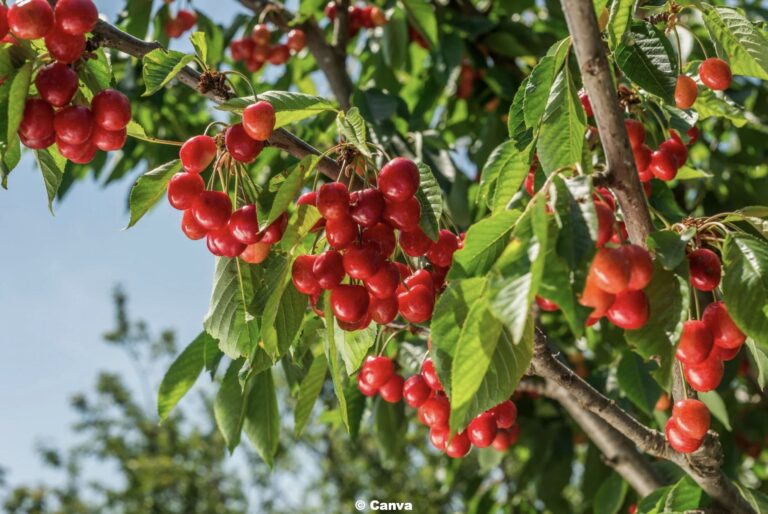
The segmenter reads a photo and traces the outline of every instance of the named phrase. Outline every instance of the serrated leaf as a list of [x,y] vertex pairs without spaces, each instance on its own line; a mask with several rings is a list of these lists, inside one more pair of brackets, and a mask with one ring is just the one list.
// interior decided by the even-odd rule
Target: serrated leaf
[[177,75],[185,66],[194,60],[194,56],[173,50],[155,49],[150,52],[143,57],[143,71],[142,73],[146,89],[143,96],[148,96],[158,91]]
[[607,26],[608,41],[611,49],[615,50],[621,41],[628,29],[635,10],[636,0],[614,0],[611,5]]
[[217,425],[231,454],[239,443],[244,420],[243,413],[243,398],[242,389],[238,377],[239,371],[243,364],[242,359],[231,362],[222,380],[213,404],[214,416]]
[[758,490],[748,488],[737,482],[734,483],[745,499],[753,508],[758,514],[764,514],[768,512],[768,495]]
[[36,158],[42,174],[47,193],[49,210],[53,215],[53,203],[55,199],[62,180],[66,164],[66,159],[64,159],[54,147],[49,149],[39,150],[35,151]]
[[515,223],[520,217],[521,213],[515,210],[510,211],[502,211],[471,226],[466,234],[463,248],[454,253],[453,262],[448,275],[449,279],[458,279],[485,275],[491,268],[508,244],[509,238]]
[[[267,91],[258,95],[258,100],[266,100],[273,106],[276,116],[275,129],[295,122],[330,111],[336,112],[338,110],[334,102],[321,97],[297,92],[279,91]],[[254,96],[246,96],[232,99],[217,106],[217,109],[231,112],[242,113],[244,109],[255,102]]]
[[333,385],[339,404],[339,409],[342,421],[348,432],[351,432],[350,416],[348,410],[348,405],[344,389],[346,380],[344,368],[341,361],[336,341],[336,334],[338,330],[332,311],[330,303],[330,291],[324,294],[323,310],[325,315],[326,329],[326,336],[324,340],[324,346],[326,358],[328,362]]
[[20,150],[19,137],[17,132],[23,117],[27,95],[29,90],[33,68],[33,61],[28,61],[22,67],[18,69],[12,79],[8,95],[7,107],[6,138],[6,150],[3,156],[3,162],[8,170],[12,170],[18,164],[20,157]]
[[432,48],[438,46],[438,26],[433,6],[426,0],[400,0],[413,26],[427,41]]
[[753,368],[756,372],[756,379],[761,389],[765,389],[768,384],[768,355],[762,348],[758,347],[754,341],[749,337],[746,341],[746,345],[748,349],[748,354]]
[[647,91],[663,99],[668,103],[674,104],[674,92],[677,78],[676,59],[669,42],[662,32],[649,23],[634,23],[616,50],[616,62],[627,77]]
[[716,7],[703,3],[701,7],[704,14],[704,22],[712,37],[727,54],[732,73],[736,75],[744,75],[768,80],[768,38],[736,9],[725,7]]
[[650,373],[657,366],[645,363],[634,352],[628,351],[624,351],[617,369],[617,379],[621,390],[642,412],[648,416],[652,416],[654,411],[655,405],[662,391],[658,385],[652,378]]
[[427,164],[419,162],[417,166],[419,171],[420,179],[420,186],[415,195],[420,204],[421,210],[419,225],[425,235],[434,241],[438,241],[439,223],[443,208],[443,194],[430,168]]
[[726,238],[722,253],[723,259],[723,276],[721,284],[725,303],[731,316],[740,329],[764,348],[768,348],[768,297],[768,243],[763,239],[745,233],[730,233]]
[[542,58],[532,70],[525,87],[525,93],[523,104],[524,119],[527,127],[536,130],[544,114],[548,101],[549,95],[557,75],[560,71],[570,48],[570,39],[563,39],[551,47],[547,55]]
[[648,249],[654,253],[658,262],[667,270],[673,270],[679,266],[685,258],[685,250],[688,243],[696,234],[695,229],[689,229],[680,234],[668,230],[658,231],[649,235],[647,242]]
[[130,219],[126,229],[131,227],[137,223],[165,194],[169,182],[174,174],[181,170],[181,164],[180,160],[176,159],[160,166],[142,175],[132,187],[129,198]]
[[567,67],[558,74],[552,86],[542,120],[537,145],[538,156],[544,172],[548,175],[558,169],[576,164],[581,161],[586,127],[586,118]]
[[95,94],[104,89],[109,88],[112,83],[113,74],[110,60],[103,48],[99,48],[94,53],[96,59],[90,58],[85,60],[81,69],[80,77],[92,93]]
[[323,355],[315,357],[300,385],[297,402],[294,413],[294,434],[299,438],[311,414],[314,405],[322,389],[327,373],[328,366],[327,361]]
[[264,462],[271,468],[274,463],[274,457],[279,444],[280,420],[274,383],[271,370],[268,369],[252,376],[246,388],[246,401],[244,417],[243,430]]
[[502,143],[494,149],[488,158],[481,173],[480,188],[478,192],[478,202],[485,202],[494,213],[505,209],[512,198],[519,190],[530,169],[531,161],[530,148],[520,149],[515,141],[509,140]]
[[524,115],[524,107],[523,107],[527,85],[529,82],[529,77],[525,77],[514,96],[508,115],[507,125],[509,136],[512,140],[518,143],[518,148],[527,146],[531,140],[533,131],[526,126]]
[[157,410],[160,421],[165,420],[176,405],[193,386],[203,369],[207,360],[211,360],[210,348],[216,349],[215,340],[209,335],[204,330],[178,355],[166,372],[158,389]]
[[718,96],[712,91],[707,88],[701,88],[692,108],[698,113],[700,120],[705,120],[713,117],[719,119],[725,118],[729,120],[737,127],[744,127],[750,120],[747,113],[742,106],[735,103],[730,97],[722,95]]
[[337,116],[337,123],[339,130],[344,137],[346,142],[353,145],[357,151],[366,156],[371,156],[370,152],[367,146],[366,128],[365,121],[360,114],[356,107],[353,107],[345,113],[340,111]]
[[685,476],[670,488],[665,498],[663,512],[687,512],[698,508],[701,500],[702,490],[689,476]]
[[203,63],[208,63],[208,49],[206,37],[205,33],[201,31],[196,31],[191,34],[189,38],[192,45],[195,50],[197,56]]
[[557,243],[557,252],[568,264],[573,271],[580,271],[586,269],[586,263],[590,261],[595,251],[595,244],[598,223],[592,195],[591,179],[587,176],[581,176],[563,180],[559,175],[553,181],[556,194],[555,201],[556,217],[558,221],[560,230],[560,236]]
[[337,334],[339,352],[344,362],[346,369],[348,375],[352,375],[359,368],[369,349],[373,346],[378,332],[377,325],[373,324],[362,330],[348,331],[339,331]]

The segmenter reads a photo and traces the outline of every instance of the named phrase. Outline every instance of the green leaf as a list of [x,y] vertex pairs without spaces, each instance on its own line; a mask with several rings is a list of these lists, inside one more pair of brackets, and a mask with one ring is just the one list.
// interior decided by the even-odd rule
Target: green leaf
[[356,107],[353,107],[346,112],[338,112],[337,119],[338,129],[344,137],[347,143],[353,144],[357,151],[366,156],[371,156],[370,152],[367,146],[366,129],[365,121],[360,114]]
[[730,233],[726,238],[722,253],[724,274],[721,284],[724,300],[729,313],[740,329],[764,348],[768,348],[768,243],[763,239],[743,233]]
[[294,433],[296,437],[300,436],[311,414],[314,405],[322,389],[327,373],[327,361],[324,356],[316,356],[313,360],[305,376],[300,385],[296,407],[294,413]]
[[510,235],[521,214],[518,210],[502,211],[471,226],[466,234],[463,248],[454,253],[453,262],[448,276],[450,280],[486,275],[508,244]]
[[736,9],[725,7],[716,7],[703,3],[701,7],[704,14],[704,22],[712,37],[727,54],[732,73],[736,75],[744,75],[768,80],[768,37]]
[[729,417],[726,405],[721,396],[715,391],[711,391],[703,393],[699,393],[698,398],[704,403],[705,403],[708,409],[715,418],[719,420],[728,431],[733,431],[732,427],[730,423]]
[[303,187],[305,177],[316,165],[320,158],[314,155],[307,155],[292,168],[286,175],[285,180],[282,181],[272,201],[268,217],[259,224],[262,230],[266,228],[276,220],[280,215],[284,213],[293,202]]
[[620,389],[642,412],[648,416],[652,416],[657,402],[662,390],[658,385],[651,377],[651,371],[657,367],[649,363],[645,363],[633,352],[627,350],[623,352],[622,356],[617,369],[617,377]]
[[553,182],[556,193],[555,203],[556,215],[561,233],[557,243],[557,252],[568,264],[573,271],[584,270],[594,254],[597,231],[597,217],[592,198],[591,178],[587,176],[581,176],[563,180],[559,175]]
[[375,423],[374,427],[379,450],[385,462],[393,461],[402,457],[405,447],[406,435],[408,424],[405,414],[404,402],[390,403],[380,398],[376,401],[375,416]]
[[743,127],[750,121],[747,113],[743,107],[735,103],[730,97],[722,95],[717,95],[712,91],[706,88],[701,88],[693,107],[699,116],[699,120],[705,120],[710,118],[723,119],[727,119],[733,123],[736,127]]
[[611,5],[607,27],[608,41],[611,49],[615,50],[622,40],[629,27],[631,21],[635,11],[636,0],[614,0]]
[[201,31],[196,31],[191,34],[189,38],[192,45],[195,50],[196,54],[201,61],[208,64],[208,48],[206,38],[206,34]]
[[586,127],[586,118],[567,67],[557,75],[550,93],[542,120],[537,146],[538,156],[543,169],[547,175],[556,170],[568,166],[575,165],[581,161]]
[[[276,128],[295,123],[309,117],[317,116],[328,111],[336,112],[338,109],[332,101],[320,97],[302,93],[283,91],[267,91],[258,95],[258,99],[268,101],[274,108],[276,115]],[[217,109],[231,112],[242,113],[244,109],[256,101],[253,96],[249,96],[232,99],[216,107]]]
[[677,79],[676,60],[669,42],[662,32],[649,23],[634,23],[616,50],[616,61],[623,72],[631,81],[637,84],[650,93],[664,99],[667,103],[674,104],[674,91]]
[[438,47],[438,26],[433,6],[426,0],[400,0],[414,28],[425,38],[432,48]]
[[336,335],[339,341],[339,352],[344,362],[346,370],[348,375],[352,375],[360,366],[368,351],[374,344],[378,330],[376,325],[373,324],[364,329],[352,331],[339,331]]
[[161,421],[166,419],[172,410],[181,399],[193,386],[203,369],[206,361],[206,351],[210,352],[209,348],[215,348],[215,340],[209,335],[204,330],[190,343],[174,361],[166,372],[159,387],[157,402],[157,412]]
[[689,476],[685,476],[675,484],[669,488],[664,504],[663,512],[686,512],[697,509],[701,500],[702,490]]
[[493,150],[486,161],[480,174],[481,176],[477,199],[478,203],[486,203],[489,208],[493,209],[494,203],[494,194],[497,187],[503,170],[508,167],[512,168],[516,171],[505,180],[508,190],[512,190],[515,183],[514,191],[518,190],[523,181],[528,170],[524,162],[523,152],[518,150],[514,140],[506,140]]
[[342,420],[348,432],[351,432],[350,418],[347,406],[347,401],[344,389],[344,385],[346,378],[344,374],[344,369],[340,361],[340,358],[336,343],[336,334],[338,330],[332,311],[330,303],[330,291],[324,295],[323,310],[325,314],[326,327],[325,350],[326,357],[329,365],[333,385],[339,404],[339,408]]
[[667,270],[673,270],[679,266],[685,258],[685,250],[688,243],[696,234],[696,230],[692,228],[685,231],[681,234],[669,230],[657,231],[648,236],[647,245],[649,250],[655,253],[657,261]]
[[675,178],[680,181],[689,180],[694,180],[712,178],[713,174],[699,169],[693,168],[689,166],[684,166],[679,169],[677,174]]
[[142,175],[132,187],[129,198],[130,216],[129,222],[126,228],[130,228],[138,222],[165,194],[168,185],[173,175],[181,170],[181,164],[180,160],[176,159],[160,166]]
[[16,73],[11,82],[8,98],[8,110],[7,115],[6,152],[3,156],[3,161],[6,167],[11,170],[19,163],[20,155],[18,129],[22,120],[31,79],[33,68],[33,62],[28,60]]
[[95,59],[90,58],[85,60],[83,66],[79,69],[81,70],[80,77],[92,93],[94,94],[104,89],[109,88],[112,83],[113,74],[110,59],[102,47],[94,51]]
[[146,90],[143,96],[149,96],[161,89],[183,69],[188,64],[194,60],[194,56],[171,50],[155,49],[150,52],[143,57],[143,78],[146,86]]
[[63,177],[66,161],[54,147],[49,149],[35,151],[36,158],[42,174],[46,189],[48,198],[48,208],[53,215],[53,203],[56,196]]
[[766,385],[768,385],[768,355],[762,348],[758,347],[754,341],[749,337],[746,341],[746,345],[749,351],[748,354],[753,368],[756,372],[756,379],[761,389],[765,389]]
[[420,186],[416,193],[416,197],[420,204],[421,210],[419,225],[425,235],[434,241],[438,241],[439,222],[443,208],[443,193],[434,176],[430,167],[426,164],[421,162],[417,164],[420,177]]
[[756,489],[750,489],[735,481],[735,484],[745,499],[753,508],[758,514],[764,514],[768,512],[768,495]]
[[409,25],[404,12],[399,9],[394,9],[388,21],[383,27],[382,46],[384,61],[389,68],[394,69],[401,69],[404,65],[408,56],[409,34]]
[[594,512],[602,514],[617,514],[620,510],[623,504],[628,490],[628,486],[621,476],[616,473],[611,473],[607,479],[602,483],[595,496],[594,501]]
[[244,420],[243,411],[243,398],[242,389],[238,377],[239,371],[243,364],[242,359],[231,362],[223,378],[213,405],[215,420],[231,454],[240,442],[241,432]]
[[533,69],[525,86],[525,96],[523,102],[524,117],[526,126],[536,130],[544,114],[550,93],[556,78],[564,63],[570,47],[570,38],[558,42],[550,48],[548,54],[541,59]]
[[271,370],[268,369],[252,376],[249,380],[249,385],[246,389],[247,393],[246,400],[243,430],[264,462],[271,468],[274,463],[274,457],[279,444],[280,420],[274,383]]
[[527,146],[532,139],[532,135],[533,131],[526,126],[524,114],[524,106],[525,94],[530,77],[526,77],[522,82],[514,96],[508,115],[507,127],[510,138],[517,143],[518,148]]

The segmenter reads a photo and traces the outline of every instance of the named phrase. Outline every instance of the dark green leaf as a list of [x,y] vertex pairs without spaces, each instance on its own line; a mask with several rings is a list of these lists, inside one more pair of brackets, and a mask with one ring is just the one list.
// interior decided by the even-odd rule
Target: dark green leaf
[[385,462],[396,460],[402,456],[405,446],[405,437],[408,425],[405,413],[404,402],[398,402],[394,404],[385,401],[380,398],[376,401],[375,418],[375,432],[378,443],[379,450]]
[[351,432],[351,427],[345,392],[345,386],[346,376],[344,368],[341,361],[336,341],[336,335],[339,330],[334,319],[330,303],[330,294],[328,291],[324,296],[323,308],[325,315],[326,328],[325,347],[325,352],[329,366],[333,385],[339,404],[339,408],[342,420],[348,432]]
[[685,249],[688,243],[695,234],[695,229],[690,229],[680,234],[668,230],[658,231],[653,233],[649,236],[647,241],[648,249],[655,253],[657,259],[666,270],[673,270],[682,263],[685,258]]
[[133,186],[131,190],[129,199],[130,215],[130,219],[126,228],[130,228],[144,216],[165,194],[169,182],[174,174],[181,170],[181,164],[180,160],[176,159],[160,166],[146,173],[140,177]]
[[746,344],[749,351],[748,354],[753,368],[756,372],[756,379],[762,390],[768,385],[768,355],[762,348],[758,347],[753,339],[747,339]]
[[274,462],[274,457],[279,444],[280,420],[275,389],[271,370],[268,369],[252,376],[246,388],[246,401],[243,430],[265,463],[271,468]]
[[617,378],[621,391],[638,407],[648,416],[652,416],[655,406],[662,391],[658,385],[651,377],[651,372],[656,366],[652,364],[645,363],[633,352],[627,350],[623,352],[622,356],[617,369]]
[[327,361],[323,355],[314,358],[307,373],[301,383],[294,415],[294,432],[297,438],[300,436],[311,414],[314,405],[322,389],[327,373]]
[[538,156],[543,169],[547,175],[558,169],[568,166],[572,166],[581,162],[586,126],[586,118],[568,69],[567,67],[558,74],[552,86],[542,120],[537,146]]
[[399,0],[405,9],[412,24],[416,29],[427,41],[434,49],[438,44],[438,26],[433,6],[426,0]]
[[627,77],[650,93],[660,97],[670,104],[674,104],[674,91],[676,84],[677,74],[675,57],[669,42],[662,32],[649,23],[634,23],[616,50],[616,62]]
[[723,269],[724,273],[721,285],[725,302],[731,316],[740,329],[762,346],[768,349],[768,243],[763,239],[743,233],[731,233],[727,236],[723,249]]
[[221,383],[213,405],[215,419],[220,432],[224,438],[230,452],[233,452],[239,443],[244,420],[243,411],[243,393],[238,377],[239,371],[243,363],[242,359],[231,362]]
[[621,508],[627,493],[628,487],[627,483],[623,480],[621,476],[616,473],[612,473],[601,485],[596,494],[594,501],[594,512],[602,514],[617,514]]
[[418,167],[420,178],[420,185],[417,191],[416,196],[421,208],[421,212],[419,225],[423,232],[433,241],[437,241],[438,237],[439,223],[443,208],[443,194],[429,166],[423,163],[418,163]]

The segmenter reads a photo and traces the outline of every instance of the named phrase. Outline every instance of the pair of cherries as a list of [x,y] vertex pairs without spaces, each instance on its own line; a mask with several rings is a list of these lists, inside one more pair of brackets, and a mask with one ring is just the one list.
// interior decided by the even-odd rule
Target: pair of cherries
[[293,29],[288,33],[285,43],[272,43],[273,32],[267,24],[257,24],[247,36],[231,41],[230,50],[233,60],[244,62],[249,71],[254,73],[260,70],[266,62],[275,65],[281,65],[286,63],[292,54],[298,54],[305,46],[305,33],[300,29]]
[[[386,24],[387,20],[386,15],[379,7],[372,5],[358,6],[353,3],[348,9],[348,33],[350,37],[355,37],[359,32],[363,28],[371,29]],[[330,1],[326,6],[324,12],[327,18],[332,21],[336,20],[337,10],[337,5],[335,1]]]
[[195,11],[187,9],[179,9],[175,16],[169,16],[166,20],[164,26],[165,34],[171,39],[180,37],[186,32],[192,29],[197,24],[197,14]]
[[[708,58],[703,61],[699,68],[699,76],[703,84],[710,89],[716,91],[723,91],[730,87],[732,80],[732,72],[728,63],[721,59],[717,58]],[[688,109],[692,107],[696,100],[698,95],[698,87],[695,81],[692,77],[685,75],[679,75],[676,84],[674,95],[676,106],[681,109]]]
[[688,151],[686,146],[675,132],[654,151],[645,143],[646,132],[643,125],[639,120],[626,119],[625,126],[633,153],[638,174],[641,182],[646,183],[655,177],[664,181],[670,181],[675,178],[679,169],[684,165],[688,158]]

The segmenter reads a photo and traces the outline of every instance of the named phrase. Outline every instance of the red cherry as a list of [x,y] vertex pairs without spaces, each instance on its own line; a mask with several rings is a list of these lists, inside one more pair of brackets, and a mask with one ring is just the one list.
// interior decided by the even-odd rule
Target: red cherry
[[267,60],[273,65],[278,66],[286,63],[290,57],[290,50],[287,45],[283,44],[278,44],[270,47],[270,54]]
[[512,427],[515,423],[517,418],[517,410],[516,406],[512,400],[505,400],[488,411],[495,417],[497,428],[504,429]]
[[352,193],[350,196],[351,209],[350,214],[354,221],[363,227],[372,227],[381,221],[384,209],[384,196],[376,189],[372,188],[368,188]]
[[458,237],[449,230],[443,229],[439,231],[438,241],[432,244],[426,255],[427,259],[434,265],[442,267],[447,267],[451,265],[453,255],[458,248]]
[[254,244],[260,241],[261,237],[257,215],[257,210],[254,204],[250,204],[242,207],[232,213],[228,225],[229,229],[236,240],[246,245]]
[[358,225],[348,216],[344,216],[334,219],[329,219],[326,224],[326,235],[329,245],[333,248],[339,250],[347,248],[357,238],[358,232]]
[[707,392],[716,389],[723,377],[724,371],[723,362],[716,347],[707,358],[701,363],[694,366],[684,366],[684,375],[686,380],[691,386],[695,390],[699,392]]
[[387,199],[393,202],[404,202],[413,196],[418,189],[420,182],[420,178],[418,168],[414,162],[408,159],[401,157],[397,157],[389,162],[381,169],[378,179],[378,188]]
[[55,115],[53,125],[58,139],[72,145],[79,145],[88,141],[92,134],[94,125],[92,112],[86,107],[76,105],[72,105],[59,111]]
[[421,371],[421,375],[428,386],[434,391],[438,392],[443,391],[443,387],[436,372],[432,359],[428,358],[423,362]]
[[245,250],[246,245],[235,239],[229,229],[226,226],[217,230],[207,233],[207,245],[209,249],[214,255],[232,258],[239,256]]
[[396,245],[394,231],[390,226],[385,223],[379,223],[374,226],[369,228],[365,228],[362,232],[362,240],[365,242],[372,242],[380,246],[380,252],[385,258],[389,258],[395,250]]
[[19,135],[28,140],[44,140],[49,139],[54,136],[54,111],[51,105],[47,102],[38,98],[27,98],[23,115],[18,131]]
[[372,295],[369,295],[369,313],[373,321],[381,325],[385,325],[391,322],[396,318],[398,311],[398,305],[396,297],[392,296],[385,298],[378,298]]
[[205,185],[203,179],[198,175],[182,172],[174,175],[171,179],[168,185],[167,194],[169,202],[174,208],[181,210],[185,210],[190,208],[205,189]]
[[199,173],[206,169],[216,156],[217,152],[217,147],[214,138],[204,135],[198,135],[190,138],[183,144],[179,152],[179,157],[183,167],[187,172],[194,173]]
[[275,110],[269,102],[261,100],[245,108],[242,117],[242,124],[248,136],[257,141],[267,141],[272,134],[276,120]]
[[321,289],[313,273],[313,267],[315,260],[315,256],[311,255],[301,255],[297,257],[292,266],[291,273],[292,281],[296,290],[303,294],[310,295],[319,293]]
[[326,289],[332,289],[341,283],[345,275],[342,257],[338,251],[334,250],[328,250],[316,256],[313,268],[313,272],[321,288]]
[[[205,229],[209,231],[217,230],[224,227],[229,220],[231,213],[231,203],[227,194],[219,191],[202,191],[192,205],[191,208],[196,221]],[[194,174],[187,174],[190,176],[197,176],[202,182],[202,178]]]
[[28,148],[33,149],[45,149],[51,146],[55,141],[55,134],[52,133],[42,139],[30,139],[26,138],[23,134],[19,134],[19,137],[22,144]]
[[689,109],[695,103],[698,93],[697,83],[690,77],[686,75],[679,75],[678,77],[674,94],[676,107],[680,109]]
[[43,38],[53,26],[54,22],[54,13],[49,3],[45,0],[19,0],[7,10],[7,21],[10,32],[17,38],[29,40]]
[[661,143],[659,149],[668,151],[673,157],[678,168],[682,167],[688,159],[688,151],[684,144],[678,139],[673,137]]
[[7,16],[8,8],[4,5],[0,5],[0,39],[5,38],[8,34],[9,29],[8,26]]
[[725,305],[721,300],[710,304],[706,307],[702,315],[702,321],[707,325],[713,336],[714,344],[723,349],[731,349],[740,348],[746,339],[745,335],[732,320]]
[[559,310],[559,306],[556,303],[546,299],[538,295],[536,295],[535,299],[537,304],[542,311],[551,312],[555,312]]
[[331,306],[334,314],[339,320],[351,323],[358,321],[366,315],[369,304],[369,297],[367,292],[364,287],[356,285],[337,285],[331,292]]
[[[395,293],[396,289],[400,282],[400,278],[398,269],[396,265],[387,261],[380,265],[379,270],[372,275],[364,279],[364,285],[372,296],[382,299],[392,297]],[[375,252],[379,259],[378,247]],[[350,251],[345,256],[345,263]]]
[[650,254],[646,249],[634,244],[628,244],[621,247],[621,250],[625,257],[628,263],[630,274],[630,278],[628,284],[628,289],[633,290],[639,290],[643,289],[650,283],[653,273],[653,265]]
[[382,399],[390,403],[397,403],[403,398],[403,389],[404,381],[403,377],[395,373],[380,389],[379,393]]
[[261,237],[261,242],[269,244],[273,244],[279,242],[282,238],[288,223],[288,217],[287,213],[283,213],[264,230]]
[[469,424],[466,431],[471,442],[475,446],[479,448],[484,448],[491,445],[496,436],[497,430],[496,420],[489,410],[474,418]]
[[741,349],[741,346],[735,348],[729,349],[725,349],[715,345],[715,349],[719,352],[720,359],[724,361],[729,361],[734,359],[739,353]]
[[267,25],[262,23],[254,26],[251,32],[251,38],[257,45],[262,46],[267,46],[270,42],[271,36],[271,32]]
[[648,183],[653,177],[653,173],[648,169],[652,160],[652,150],[647,145],[643,144],[633,149],[633,153],[639,178],[642,183]]
[[114,89],[105,89],[94,96],[91,103],[91,108],[94,114],[96,123],[105,129],[114,131],[123,129],[131,122],[131,105],[129,99],[122,93]]
[[321,186],[318,191],[317,196],[317,207],[323,217],[329,220],[337,219],[349,216],[350,195],[346,185],[340,182],[332,182]]
[[683,433],[679,426],[675,417],[671,417],[666,423],[665,430],[667,440],[673,449],[681,453],[691,453],[700,447],[703,439],[693,439]]
[[676,351],[676,358],[683,363],[690,366],[700,364],[710,355],[713,345],[713,337],[711,332],[704,322],[697,320],[689,320],[684,323],[681,338]]
[[46,35],[44,41],[49,54],[60,63],[69,64],[74,62],[79,59],[85,49],[86,40],[84,35],[72,35],[65,32],[56,24]]
[[630,277],[630,272],[627,259],[621,250],[614,248],[601,248],[596,254],[591,264],[590,273],[594,278],[596,285],[607,292],[615,294],[624,291],[628,288]]
[[718,58],[708,58],[703,61],[699,68],[700,77],[703,84],[713,90],[720,91],[728,89],[732,81],[732,74],[729,64]]
[[448,426],[432,426],[429,431],[429,437],[430,441],[435,448],[441,451],[445,451],[446,445],[450,436],[450,430]]
[[335,21],[336,13],[337,9],[336,2],[332,0],[327,3],[324,9],[324,13],[326,17],[333,21],[334,19]]
[[463,458],[468,454],[471,448],[471,444],[466,431],[454,436],[446,445],[445,451],[448,456],[452,458]]
[[290,50],[296,53],[300,52],[304,48],[305,44],[305,36],[304,32],[300,29],[292,29],[287,36],[287,40],[286,44]]
[[432,390],[428,385],[421,375],[417,374],[410,377],[406,380],[403,386],[403,394],[405,401],[410,407],[417,408],[424,404],[432,394]]
[[55,19],[56,23],[64,32],[74,35],[83,35],[92,31],[98,21],[98,10],[92,0],[57,0],[55,8]]
[[651,162],[648,169],[655,177],[665,181],[673,180],[677,173],[678,168],[676,160],[672,153],[670,151],[660,148],[660,149],[652,153]]
[[398,303],[398,309],[403,318],[412,323],[423,323],[431,318],[434,307],[434,295],[433,291],[422,285],[417,285],[397,295]]
[[240,162],[249,163],[256,159],[262,150],[264,146],[263,142],[256,141],[248,136],[242,124],[238,123],[231,126],[225,131],[225,145],[227,150],[234,159]]
[[672,416],[676,418],[677,427],[685,435],[693,439],[702,439],[706,434],[710,427],[711,419],[709,411],[705,404],[699,400],[693,399],[687,399],[676,402],[673,408]]
[[433,267],[430,273],[433,285],[435,290],[441,290],[445,285],[446,281],[446,277],[450,269],[451,268],[445,267]]
[[492,443],[492,447],[496,450],[500,452],[505,452],[509,447],[512,444],[509,431],[505,429],[497,431],[496,435]]
[[402,202],[394,202],[385,199],[384,219],[389,225],[402,231],[413,231],[418,227],[421,211],[419,202],[415,197],[411,197]]
[[643,124],[639,121],[631,119],[624,119],[625,126],[629,139],[632,148],[638,147],[644,143],[646,135],[645,130]]
[[431,274],[426,269],[421,269],[412,273],[403,279],[404,285],[405,287],[400,286],[397,292],[402,292],[406,290],[406,288],[411,288],[417,285],[422,285],[434,292],[434,285]]
[[72,99],[77,91],[78,85],[78,78],[76,72],[66,65],[58,62],[47,65],[38,72],[35,80],[35,84],[41,97],[55,107],[62,107],[68,104]]
[[583,293],[579,301],[580,304],[594,309],[591,315],[595,322],[600,318],[605,315],[615,299],[615,295],[607,292],[600,288],[597,284],[594,275],[590,274],[587,279]]
[[386,357],[380,356],[368,356],[363,363],[360,373],[363,382],[376,389],[378,389],[385,385],[394,375],[394,364],[392,360]]
[[530,196],[534,196],[535,192],[535,184],[537,165],[534,163],[530,168],[528,173],[524,181],[524,188],[529,195]]
[[357,380],[357,384],[358,388],[364,396],[368,397],[372,397],[376,395],[378,391],[377,389],[370,386],[362,381],[362,375],[358,373]]
[[[182,22],[179,18],[175,17],[169,17],[165,22],[164,27],[164,31],[168,38],[172,39],[181,37],[184,32],[184,28]],[[210,250],[213,252],[215,250]]]
[[438,426],[446,426],[449,420],[450,410],[450,405],[448,399],[444,396],[433,396],[424,402],[419,409],[421,417],[424,419],[426,425],[431,427]]
[[[246,248],[240,256],[241,259],[250,264],[258,264],[264,261],[268,257],[271,245],[262,241],[248,246]],[[322,314],[320,314],[321,318]]]
[[230,50],[233,60],[238,61],[242,61],[248,59],[253,49],[254,45],[253,39],[245,38],[241,38],[239,39],[233,40],[230,46]]
[[69,144],[57,138],[56,141],[57,147],[62,156],[71,161],[78,164],[87,164],[94,158],[97,150],[96,146],[90,141],[76,145]]
[[108,131],[99,126],[94,124],[91,140],[94,145],[100,150],[107,152],[120,150],[124,146],[127,139],[127,131],[125,128],[117,131]]
[[595,206],[598,222],[598,227],[596,245],[599,248],[603,247],[607,242],[609,242],[614,232],[614,212],[606,203],[599,201],[595,202]]
[[193,11],[186,9],[180,9],[177,14],[177,19],[181,27],[183,32],[191,29],[197,22],[197,14]]
[[643,327],[649,318],[649,311],[650,309],[647,297],[643,291],[624,291],[617,294],[614,302],[608,310],[607,315],[608,319],[615,325],[626,330],[635,330]]
[[594,114],[588,94],[583,90],[579,92],[579,99],[582,105],[584,110],[587,117],[592,117]]
[[207,231],[197,223],[191,211],[192,210],[185,210],[182,217],[181,226],[182,231],[190,240],[197,240],[201,239],[207,235]]
[[689,141],[688,146],[693,146],[696,142],[698,139],[700,135],[700,131],[697,126],[692,126],[687,132],[688,138],[689,136]]
[[316,206],[317,198],[317,193],[314,191],[308,191],[299,196],[299,197],[296,201],[296,206],[303,205],[311,205]]
[[717,254],[710,250],[705,248],[699,248],[688,255],[691,285],[695,288],[702,291],[712,291],[719,285],[721,278],[721,263]]
[[341,320],[337,320],[339,326],[342,330],[349,331],[355,331],[362,330],[366,328],[370,325],[372,319],[370,315],[366,312],[366,314],[359,320],[355,322],[346,322]]
[[378,250],[378,246],[371,243],[358,243],[349,248],[343,256],[343,262],[345,271],[351,278],[362,280],[369,278],[376,274],[383,264],[384,260]]

